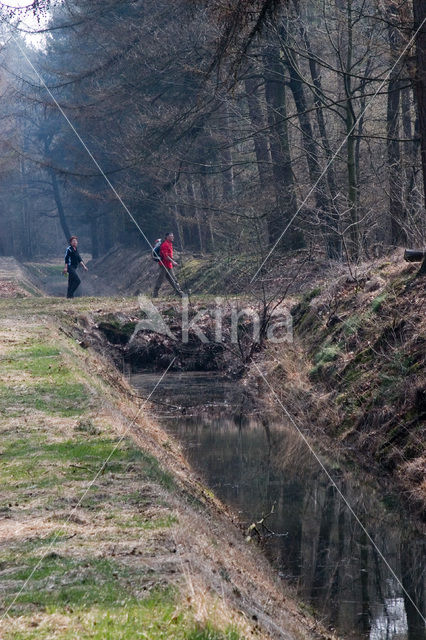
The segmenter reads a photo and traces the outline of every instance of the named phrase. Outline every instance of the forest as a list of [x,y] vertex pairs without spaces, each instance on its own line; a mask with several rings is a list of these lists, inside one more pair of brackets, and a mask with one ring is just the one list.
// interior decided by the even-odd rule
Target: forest
[[179,248],[199,253],[222,252],[265,255],[272,246],[284,253],[304,248],[333,260],[355,261],[380,255],[398,246],[423,247],[425,230],[424,199],[425,109],[424,3],[380,0],[328,0],[275,2],[175,1],[75,0],[64,2],[31,4],[40,24],[37,39],[16,23],[22,10],[8,10],[3,21],[1,179],[0,191],[2,230],[0,252],[28,260],[41,256],[57,256],[72,233],[78,233],[95,259],[119,243],[145,250],[165,229],[174,229]]

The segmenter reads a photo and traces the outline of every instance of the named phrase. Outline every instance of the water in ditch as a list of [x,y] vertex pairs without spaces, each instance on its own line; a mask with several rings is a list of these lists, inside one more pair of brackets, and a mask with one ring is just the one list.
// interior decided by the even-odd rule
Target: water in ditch
[[[376,640],[426,640],[424,617],[426,584],[425,540],[409,526],[407,517],[391,496],[331,458],[321,457],[335,484],[330,481],[293,426],[282,415],[268,415],[251,401],[243,386],[211,373],[172,373],[167,375],[153,396],[164,427],[181,442],[188,460],[218,497],[233,510],[247,527],[266,518],[251,531],[252,538],[259,539],[279,576],[295,585],[306,607],[313,610],[323,623],[349,637]],[[148,396],[158,381],[158,374],[145,373],[131,375],[131,382],[143,396]],[[364,530],[343,500],[339,488],[364,526]]]

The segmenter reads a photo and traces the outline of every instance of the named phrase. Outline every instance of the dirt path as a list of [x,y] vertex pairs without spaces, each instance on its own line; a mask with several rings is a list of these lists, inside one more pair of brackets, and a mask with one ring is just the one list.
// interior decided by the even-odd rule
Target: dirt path
[[[309,638],[322,636],[321,631],[297,604],[291,592],[283,589],[258,548],[248,544],[225,510],[199,482],[188,467],[176,443],[156,425],[149,408],[133,397],[124,380],[101,357],[83,348],[60,328],[60,311],[65,301],[34,298],[0,301],[0,358],[2,374],[0,384],[1,475],[0,508],[0,635],[1,639],[58,638],[122,638],[218,640],[245,638]],[[108,301],[73,301],[75,311],[107,305]]]

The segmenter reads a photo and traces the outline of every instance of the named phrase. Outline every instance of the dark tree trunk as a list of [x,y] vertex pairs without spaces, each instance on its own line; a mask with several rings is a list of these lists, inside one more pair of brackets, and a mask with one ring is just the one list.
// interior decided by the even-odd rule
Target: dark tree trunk
[[290,222],[296,211],[297,205],[291,161],[287,122],[286,95],[285,87],[284,70],[280,57],[281,52],[278,46],[270,45],[265,50],[264,60],[265,80],[265,91],[268,117],[270,146],[274,183],[277,197],[277,209],[269,214],[268,221],[268,231],[270,243],[275,243],[287,227],[287,229],[280,243],[282,249],[296,249],[303,246],[303,236],[300,231],[295,228],[295,224]]
[[187,215],[191,222],[189,229],[188,227],[189,243],[193,248],[198,248],[201,252],[204,250],[201,226],[200,215],[197,207],[194,183],[192,177],[189,177],[187,184],[187,194],[188,200],[187,211]]
[[234,195],[234,176],[232,156],[231,150],[229,146],[229,142],[231,138],[229,131],[229,115],[226,102],[221,110],[223,119],[223,147],[221,150],[222,178],[222,189],[224,200],[231,200]]
[[[399,112],[401,89],[401,83],[400,79],[401,67],[398,65],[393,69],[389,78],[388,88],[387,109],[387,149],[389,176],[389,211],[391,235],[391,242],[395,247],[406,242],[406,235],[402,222],[403,218],[401,174],[401,163],[399,139]],[[389,16],[388,31],[388,35],[390,54],[393,63],[399,54],[400,37],[398,30],[392,24],[391,16]]]
[[33,249],[32,228],[30,212],[28,205],[28,186],[26,168],[24,159],[21,158],[20,166],[21,178],[22,217],[22,254],[26,259],[33,257]]
[[369,552],[367,535],[363,529],[360,535],[360,573],[361,595],[361,602],[360,625],[362,630],[367,638],[371,628],[371,616],[369,590]]
[[63,205],[56,173],[51,167],[49,170],[53,192],[53,194],[56,205],[61,226],[65,236],[66,240],[68,241],[71,235],[68,225]]
[[204,245],[207,250],[214,248],[214,241],[210,217],[211,213],[209,209],[210,198],[209,195],[209,188],[207,180],[207,171],[204,165],[201,169],[199,181],[200,187],[201,198],[204,210],[203,221],[201,232],[202,232]]
[[423,0],[413,0],[414,28],[415,32],[419,29],[416,39],[416,65],[415,88],[415,93],[417,101],[421,146],[421,160],[423,176],[424,196],[426,199],[426,21],[426,2]]
[[[333,156],[327,133],[322,102],[321,97],[323,93],[321,78],[306,29],[302,28],[302,35],[309,58],[309,65],[313,87],[314,102],[317,119],[318,128],[326,157],[327,165],[326,176],[331,200],[333,204],[337,198],[338,192],[332,158]],[[342,253],[341,239],[339,232],[339,220],[334,203],[329,214],[329,218],[330,232],[327,238],[327,253],[330,258],[341,259]],[[298,9],[298,2],[295,2],[296,9]]]
[[250,118],[253,128],[253,137],[255,149],[257,167],[259,175],[259,179],[261,188],[265,189],[270,181],[271,174],[270,173],[271,159],[266,132],[266,124],[257,93],[257,82],[255,78],[246,78],[245,83]]
[[[414,27],[415,31],[419,29],[416,39],[416,65],[415,90],[417,102],[421,147],[421,160],[423,177],[424,195],[423,205],[426,207],[426,108],[426,4],[424,0],[413,0]],[[423,262],[419,273],[426,274],[426,257]]]
[[[311,184],[316,185],[314,193],[315,197],[316,207],[323,225],[323,229],[326,239],[326,246],[328,257],[335,258],[339,257],[339,252],[337,248],[339,244],[339,238],[335,236],[335,221],[332,214],[330,201],[327,191],[327,182],[326,173],[321,177],[322,171],[318,154],[318,149],[310,119],[303,85],[303,81],[293,55],[287,57],[286,63],[288,67],[290,76],[289,85],[292,92],[297,112],[304,145]],[[286,35],[283,29],[282,34],[285,39]]]

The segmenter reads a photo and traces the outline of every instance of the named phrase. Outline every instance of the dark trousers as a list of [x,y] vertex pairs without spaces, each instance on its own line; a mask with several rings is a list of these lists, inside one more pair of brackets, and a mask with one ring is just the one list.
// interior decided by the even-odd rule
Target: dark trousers
[[159,289],[166,278],[175,291],[182,297],[183,293],[179,285],[179,284],[175,278],[174,273],[172,268],[168,269],[162,265],[159,265],[159,271],[157,280],[154,288],[153,295],[154,298],[158,297]]
[[67,298],[73,298],[75,292],[79,285],[80,285],[81,281],[79,277],[75,268],[68,266],[68,283]]

